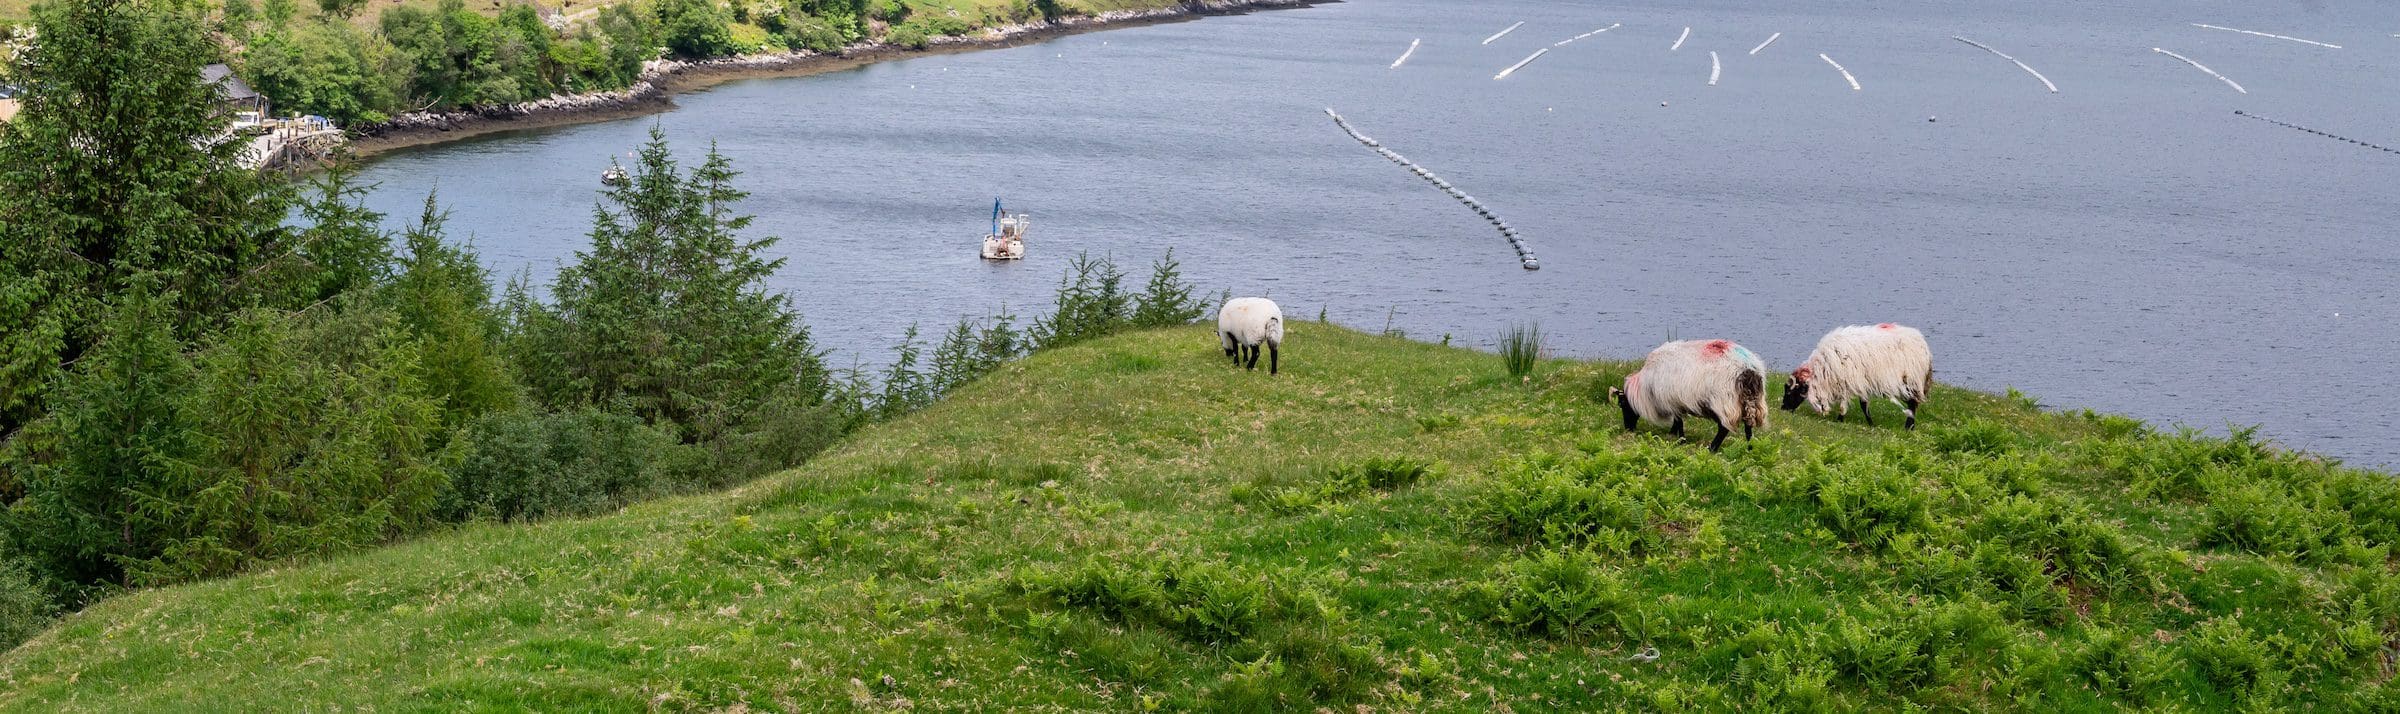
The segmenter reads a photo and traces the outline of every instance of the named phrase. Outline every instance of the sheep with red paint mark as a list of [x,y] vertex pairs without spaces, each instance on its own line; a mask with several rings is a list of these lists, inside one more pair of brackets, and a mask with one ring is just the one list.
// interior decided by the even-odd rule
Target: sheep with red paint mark
[[1236,365],[1254,371],[1262,345],[1266,351],[1270,364],[1270,375],[1277,374],[1279,367],[1279,348],[1284,336],[1283,317],[1277,304],[1263,297],[1246,297],[1229,300],[1220,308],[1218,318],[1221,347]]
[[1850,403],[1854,399],[1870,427],[1874,425],[1868,406],[1870,398],[1888,398],[1903,408],[1906,429],[1914,429],[1918,408],[1929,394],[1932,376],[1930,349],[1920,330],[1893,323],[1839,327],[1825,335],[1805,362],[1792,373],[1781,404],[1789,412],[1805,401],[1820,414],[1835,411],[1837,420],[1845,420]]
[[1683,416],[1699,416],[1715,422],[1720,428],[1708,448],[1718,452],[1735,424],[1740,424],[1746,441],[1753,438],[1753,430],[1766,426],[1765,365],[1754,353],[1729,340],[1668,341],[1649,353],[1642,368],[1625,379],[1622,388],[1610,388],[1609,397],[1620,405],[1626,430],[1633,431],[1638,421],[1669,425],[1670,434],[1683,436]]

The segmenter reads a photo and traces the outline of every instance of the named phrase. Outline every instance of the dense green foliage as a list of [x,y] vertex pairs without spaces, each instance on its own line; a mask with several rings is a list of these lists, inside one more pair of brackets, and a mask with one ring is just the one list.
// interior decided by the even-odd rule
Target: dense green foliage
[[1938,387],[1917,432],[1782,413],[1760,437],[1717,454],[1646,428],[1627,434],[1599,396],[1637,364],[1546,359],[1527,381],[1494,369],[1493,356],[1303,322],[1290,325],[1287,370],[1272,378],[1224,366],[1205,326],[1097,336],[1008,363],[925,410],[858,432],[801,468],[729,492],[659,501],[593,519],[465,530],[310,565],[119,598],[77,615],[0,663],[0,707],[175,708],[243,692],[263,707],[643,709],[665,692],[664,709],[967,708],[1086,710],[1554,710],[2389,711],[2385,653],[2400,636],[2400,576],[2391,563],[2400,482],[2236,436],[2155,433],[2123,418],[2041,412],[2021,400]]
[[213,27],[242,45],[237,62],[241,75],[274,101],[278,112],[323,115],[342,125],[381,122],[407,111],[512,104],[561,94],[622,89],[638,81],[644,62],[666,56],[681,59],[708,59],[780,48],[835,53],[882,30],[885,43],[921,49],[934,37],[964,35],[980,27],[1059,17],[1080,11],[1049,0],[952,0],[923,13],[899,0],[637,0],[613,3],[554,30],[532,3],[469,7],[463,0],[388,6],[366,30],[350,19],[366,5],[358,0],[318,0],[319,15],[301,18],[292,0],[267,0],[263,10],[249,0],[226,0],[220,7]]
[[[210,89],[188,79],[211,54],[195,16],[141,4],[74,3],[43,11],[41,51],[27,79],[45,88],[0,135],[0,218],[5,369],[0,374],[0,645],[13,645],[60,607],[76,608],[128,589],[216,578],[265,563],[371,546],[469,520],[523,521],[604,511],[647,497],[726,485],[799,463],[865,422],[907,415],[1028,350],[1010,315],[960,323],[924,364],[913,333],[882,378],[829,372],[790,301],[765,285],[781,263],[762,256],[775,240],[747,238],[731,161],[713,152],[687,172],[655,131],[628,181],[601,194],[588,249],[561,272],[546,302],[521,283],[498,297],[474,253],[444,235],[444,216],[432,196],[414,225],[389,234],[345,166],[326,171],[304,189],[234,163]],[[1154,287],[1174,305],[1122,304],[1086,331],[1120,330],[1135,309],[1158,320],[1190,319],[1189,287],[1170,271]],[[475,36],[532,22],[531,15],[507,12],[496,25],[452,5],[427,21],[439,37]]]

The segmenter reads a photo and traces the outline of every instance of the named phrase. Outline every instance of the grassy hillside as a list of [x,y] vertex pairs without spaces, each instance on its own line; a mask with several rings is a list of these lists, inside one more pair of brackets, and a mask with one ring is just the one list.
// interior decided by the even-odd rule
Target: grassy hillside
[[89,608],[0,660],[0,708],[15,710],[398,709],[1293,709],[1375,710],[2067,708],[2387,707],[2400,597],[2388,552],[2400,514],[2390,478],[2277,454],[2250,442],[2152,436],[2127,419],[2039,414],[2026,400],[1940,389],[1918,433],[1781,413],[1756,443],[1730,442],[1722,457],[1647,429],[1629,436],[1595,396],[1626,364],[1549,361],[1526,383],[1504,378],[1497,356],[1298,323],[1280,377],[1229,369],[1202,327],[1131,334],[1041,354],[1005,368],[930,410],[862,433],[809,466],[729,492],[648,503],[608,517],[525,526],[478,526],[408,544],[221,581],[136,593]]

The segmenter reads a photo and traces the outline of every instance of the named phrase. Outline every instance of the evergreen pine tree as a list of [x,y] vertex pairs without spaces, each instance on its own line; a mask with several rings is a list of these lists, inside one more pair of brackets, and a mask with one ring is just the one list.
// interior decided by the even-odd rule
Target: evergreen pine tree
[[712,149],[703,164],[687,173],[678,169],[661,131],[654,128],[626,182],[608,188],[595,212],[592,245],[558,275],[553,309],[518,300],[512,319],[528,334],[514,342],[520,352],[548,353],[549,357],[531,356],[524,376],[538,397],[555,406],[620,404],[653,423],[673,425],[686,442],[705,441],[727,433],[751,410],[773,398],[822,401],[831,383],[803,323],[784,295],[768,291],[764,282],[783,262],[762,257],[777,239],[746,240],[739,235],[752,219],[734,213],[733,205],[748,195],[733,187],[731,162]]
[[1159,327],[1189,324],[1206,314],[1207,308],[1195,295],[1194,287],[1182,279],[1179,264],[1170,248],[1161,259],[1153,263],[1151,275],[1142,294],[1136,297],[1131,322],[1134,327]]
[[242,166],[236,158],[246,143],[226,134],[228,115],[218,107],[218,88],[199,81],[201,67],[218,53],[186,6],[138,0],[87,0],[36,5],[38,37],[21,66],[20,84],[31,87],[15,120],[0,125],[0,439],[16,431],[43,411],[43,394],[62,372],[101,339],[98,318],[111,298],[139,275],[154,281],[175,335],[189,340],[235,309],[285,292],[273,282],[287,274],[262,267],[292,254],[284,221],[290,195],[278,180]]

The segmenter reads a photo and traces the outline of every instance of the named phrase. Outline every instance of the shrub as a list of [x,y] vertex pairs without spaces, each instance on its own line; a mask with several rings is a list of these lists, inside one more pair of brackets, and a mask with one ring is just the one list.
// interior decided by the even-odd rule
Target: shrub
[[1265,483],[1235,486],[1232,494],[1236,501],[1259,503],[1276,512],[1291,513],[1307,511],[1329,503],[1372,491],[1390,491],[1409,486],[1438,471],[1438,465],[1410,458],[1376,458],[1326,469],[1317,474],[1313,484],[1280,487]]
[[1513,378],[1526,378],[1531,374],[1539,358],[1543,343],[1538,324],[1510,326],[1499,338],[1500,352],[1507,374]]
[[1934,498],[1912,473],[1871,457],[1850,459],[1819,460],[1804,467],[1803,487],[1817,508],[1817,521],[1850,542],[1873,549],[1880,549],[1898,534],[1923,531],[1932,525],[1931,505]]
[[2182,652],[2195,673],[2223,693],[2238,699],[2260,694],[2271,694],[2287,676],[2269,645],[2260,641],[2233,616],[2211,619],[2193,629],[2182,641]]
[[1125,327],[1131,314],[1132,298],[1122,288],[1123,274],[1109,258],[1094,259],[1083,253],[1069,260],[1069,267],[1055,292],[1053,313],[1048,317],[1037,319],[1029,337],[1043,350],[1111,334]]
[[2020,440],[2013,431],[2005,425],[1978,418],[1959,424],[1936,425],[1928,429],[1935,448],[1943,453],[1967,453],[1988,456],[1998,456],[2017,450],[2020,446]]
[[1840,675],[1876,688],[1907,692],[1949,681],[1970,653],[1994,650],[2006,636],[2005,626],[1987,606],[1970,599],[1929,606],[1871,605],[1856,613],[1840,613],[1826,631],[1825,657]]
[[1512,560],[1495,568],[1492,577],[1471,587],[1470,595],[1489,611],[1490,620],[1510,628],[1561,639],[1583,639],[1621,628],[1621,622],[1638,609],[1634,597],[1621,577],[1601,556],[1581,549],[1544,549],[1535,555]]
[[46,627],[56,612],[55,600],[36,574],[31,561],[20,557],[0,545],[0,654],[39,633]]
[[717,6],[713,0],[660,0],[656,7],[665,46],[673,53],[681,57],[702,59],[726,56],[736,53],[738,48],[729,26],[731,18],[726,10]]
[[1562,546],[1591,546],[1617,555],[1636,556],[1660,552],[1669,539],[1662,526],[1692,517],[1688,479],[1709,468],[1683,450],[1642,446],[1617,452],[1603,452],[1574,460],[1543,455],[1506,466],[1493,487],[1472,497],[1467,506],[1470,521],[1506,540]]
[[471,423],[457,440],[462,456],[451,470],[452,489],[445,497],[442,510],[448,518],[523,521],[597,513],[658,492],[668,486],[658,464],[674,443],[671,436],[629,415],[583,410],[558,414],[515,412],[487,415]]
[[883,41],[892,45],[912,49],[923,49],[929,46],[929,39],[922,28],[914,24],[903,24],[889,28]]
[[[1185,557],[1145,555],[1111,560],[1092,559],[1077,567],[1019,574],[1011,586],[1043,610],[1076,609],[1133,627],[1163,630],[1188,643],[1210,647],[1238,665],[1206,696],[1219,705],[1281,701],[1281,706],[1322,700],[1343,701],[1357,698],[1389,677],[1376,650],[1359,637],[1333,598],[1285,573],[1259,572]],[[1056,632],[1063,626],[1036,613],[1031,619]]]
[[1207,314],[1208,306],[1196,295],[1194,286],[1182,279],[1179,265],[1171,248],[1158,261],[1153,262],[1151,275],[1142,292],[1134,297],[1134,305],[1129,322],[1133,327],[1142,328],[1181,325],[1192,323]]
[[788,27],[781,35],[782,40],[786,47],[795,50],[805,50],[822,53],[840,53],[848,42],[840,31],[822,22],[811,19],[801,21]]

